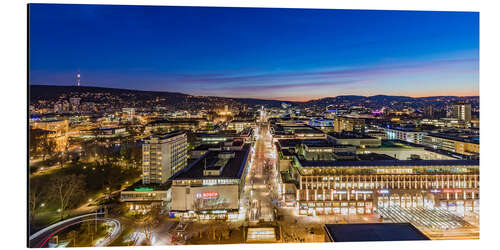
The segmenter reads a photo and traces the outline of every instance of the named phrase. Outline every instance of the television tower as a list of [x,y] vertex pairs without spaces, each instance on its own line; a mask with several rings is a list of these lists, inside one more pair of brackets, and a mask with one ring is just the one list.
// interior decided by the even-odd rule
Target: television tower
[[77,78],[77,85],[79,88],[80,84],[80,71],[79,68],[76,76]]

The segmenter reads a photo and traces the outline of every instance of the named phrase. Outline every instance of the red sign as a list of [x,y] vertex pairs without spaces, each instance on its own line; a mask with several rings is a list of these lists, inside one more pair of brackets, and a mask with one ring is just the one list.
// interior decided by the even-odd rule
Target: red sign
[[459,193],[464,191],[461,189],[443,189],[443,193]]
[[197,197],[203,199],[214,199],[218,197],[218,192],[202,192],[197,194]]

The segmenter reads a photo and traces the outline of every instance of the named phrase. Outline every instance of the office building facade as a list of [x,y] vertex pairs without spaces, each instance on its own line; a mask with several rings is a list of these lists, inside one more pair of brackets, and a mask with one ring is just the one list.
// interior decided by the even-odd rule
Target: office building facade
[[175,131],[176,132],[151,137],[145,140],[142,147],[143,151],[143,184],[163,184],[173,175],[187,166],[187,136],[185,132],[179,131]]

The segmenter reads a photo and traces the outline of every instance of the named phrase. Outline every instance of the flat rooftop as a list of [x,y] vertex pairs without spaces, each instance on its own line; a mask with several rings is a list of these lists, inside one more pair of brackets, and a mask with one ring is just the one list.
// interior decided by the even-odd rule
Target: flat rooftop
[[280,147],[286,148],[291,147],[296,147],[300,145],[301,141],[302,140],[294,139],[281,139],[276,143],[278,143]]
[[450,133],[428,133],[427,136],[430,136],[445,139],[470,143],[479,144],[480,142],[480,140],[479,135],[474,134],[470,134]]
[[324,227],[327,235],[331,242],[352,242],[375,241],[405,241],[428,240],[430,239],[414,226],[409,223],[362,223],[358,224],[326,224]]
[[330,132],[332,133],[328,133],[328,135],[337,139],[377,139],[377,138],[370,136],[366,134],[355,133],[351,132],[339,132],[341,133],[335,132]]
[[303,140],[302,143],[308,147],[323,147],[332,148],[334,147],[333,143],[325,139],[323,140]]
[[158,140],[162,140],[170,138],[181,135],[185,133],[184,131],[174,131],[169,133],[163,134],[158,134],[150,137],[145,140],[149,140],[153,138],[157,138]]
[[[242,150],[230,151],[210,151],[192,163],[187,167],[177,173],[168,180],[181,180],[204,179],[237,179],[241,178],[249,153],[250,149],[250,144],[244,145]],[[234,157],[230,158],[223,167],[223,170],[221,174],[217,176],[205,176],[203,172],[205,169],[212,169],[215,164],[219,162],[219,154],[229,152],[234,153]]]
[[171,185],[172,184],[168,182],[161,184],[143,184],[141,179],[130,186],[123,190],[124,191],[165,191],[169,189]]
[[479,166],[479,160],[367,160],[345,161],[311,161],[299,159],[300,163],[303,167],[371,167],[384,166],[388,167],[411,166]]

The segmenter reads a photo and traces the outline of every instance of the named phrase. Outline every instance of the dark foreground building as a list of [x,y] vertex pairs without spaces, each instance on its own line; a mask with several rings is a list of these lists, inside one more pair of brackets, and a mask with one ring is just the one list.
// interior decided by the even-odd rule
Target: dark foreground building
[[361,224],[327,224],[324,226],[325,232],[325,242],[351,242],[374,241],[405,241],[426,240],[430,239],[410,223],[363,223]]

